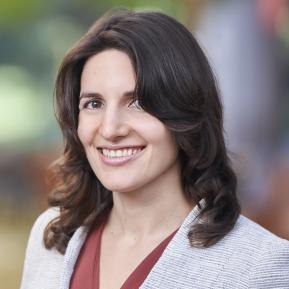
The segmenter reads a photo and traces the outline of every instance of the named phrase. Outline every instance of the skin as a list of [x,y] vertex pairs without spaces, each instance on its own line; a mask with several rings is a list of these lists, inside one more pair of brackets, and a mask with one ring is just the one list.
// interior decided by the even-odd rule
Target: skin
[[[80,111],[79,116],[78,135],[85,149],[88,160],[95,174],[105,187],[113,192],[113,207],[102,235],[101,260],[101,288],[119,288],[129,274],[149,252],[171,233],[178,228],[193,206],[186,201],[181,187],[179,162],[177,158],[178,149],[168,128],[156,118],[140,108],[136,102],[132,102],[132,95],[126,92],[132,92],[135,87],[135,73],[129,57],[123,52],[113,49],[109,49],[90,57],[85,64],[81,77],[81,87],[79,107]],[[97,147],[120,145],[146,146],[139,157],[121,166],[115,167],[104,164],[101,160]],[[116,277],[110,279],[111,274]]]

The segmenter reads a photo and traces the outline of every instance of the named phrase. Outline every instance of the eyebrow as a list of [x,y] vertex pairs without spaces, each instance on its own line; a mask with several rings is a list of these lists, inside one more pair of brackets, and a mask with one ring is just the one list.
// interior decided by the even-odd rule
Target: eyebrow
[[[84,92],[80,94],[80,99],[85,98],[101,97],[103,96],[99,93],[95,92]],[[134,96],[135,92],[134,90],[132,91],[128,91],[123,93],[122,97],[126,98],[130,98]]]

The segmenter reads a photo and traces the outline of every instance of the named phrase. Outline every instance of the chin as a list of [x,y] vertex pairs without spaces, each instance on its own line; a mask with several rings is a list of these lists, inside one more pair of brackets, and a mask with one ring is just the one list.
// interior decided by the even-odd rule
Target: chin
[[130,188],[127,185],[127,184],[116,183],[106,182],[101,183],[109,190],[111,191],[115,191],[120,192],[126,191]]
[[130,185],[127,183],[119,183],[103,182],[102,184],[109,190],[113,192],[125,193],[128,192],[132,191],[137,189],[139,187],[136,185]]

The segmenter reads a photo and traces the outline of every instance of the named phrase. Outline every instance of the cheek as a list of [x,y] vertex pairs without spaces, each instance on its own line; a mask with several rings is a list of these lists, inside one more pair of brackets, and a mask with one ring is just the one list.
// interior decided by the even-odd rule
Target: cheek
[[178,147],[170,131],[169,131],[166,127],[164,131],[163,131],[161,147],[162,151],[162,153],[166,155],[166,157],[172,159],[174,161],[178,154]]
[[78,122],[78,126],[77,133],[78,131],[78,136],[80,140],[84,146],[90,145],[93,141],[93,140],[95,133],[95,126],[92,121],[88,121],[86,118],[81,116],[81,113],[79,116]]
[[149,121],[143,122],[145,125],[142,126],[143,135],[145,135],[148,142],[149,143],[153,145],[156,150],[163,154],[169,153],[171,155],[176,155],[177,153],[177,145],[170,131],[163,123],[158,120],[154,118]]

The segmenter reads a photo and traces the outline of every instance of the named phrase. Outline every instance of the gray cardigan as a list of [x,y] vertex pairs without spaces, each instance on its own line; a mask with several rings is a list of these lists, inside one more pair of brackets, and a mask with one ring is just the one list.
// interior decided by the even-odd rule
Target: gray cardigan
[[[195,207],[186,218],[178,231],[168,245],[160,258],[153,268],[140,288],[147,289],[246,289],[289,288],[289,242],[279,238],[245,217],[240,216],[233,230],[216,244],[206,249],[191,248],[187,238],[188,227],[192,222],[197,221],[196,217],[199,209]],[[48,222],[58,214],[58,209],[50,208],[38,217],[31,231],[25,258],[21,289],[68,289],[74,266],[87,234],[86,229],[81,227],[75,232],[69,243],[64,257],[54,249],[48,251],[43,245],[43,231]]]

